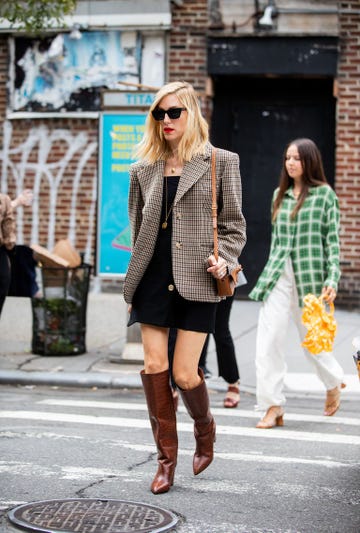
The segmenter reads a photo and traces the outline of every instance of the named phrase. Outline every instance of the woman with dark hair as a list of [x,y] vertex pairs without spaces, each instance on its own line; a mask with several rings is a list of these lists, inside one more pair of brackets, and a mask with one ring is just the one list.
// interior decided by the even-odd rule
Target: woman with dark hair
[[[272,201],[272,229],[270,253],[266,265],[250,295],[251,299],[263,301],[259,315],[256,348],[257,405],[265,414],[256,427],[265,429],[283,425],[284,405],[286,400],[283,391],[286,368],[284,347],[289,316],[293,318],[302,340],[306,331],[301,321],[301,311],[304,296],[309,293],[322,297],[329,303],[334,301],[340,276],[339,259],[339,208],[337,196],[326,180],[321,155],[315,143],[309,139],[304,138],[291,141],[285,149],[279,187],[275,190]],[[331,352],[323,352],[315,356],[304,349],[305,356],[314,365],[316,373],[327,389],[324,416],[333,416],[339,407],[343,376],[343,370]]]
[[144,368],[141,375],[154,438],[158,451],[158,469],[151,486],[152,492],[156,494],[168,491],[173,483],[177,457],[177,440],[176,417],[169,378],[168,337],[170,328],[177,328],[173,365],[173,375],[188,413],[193,420],[196,448],[193,460],[193,471],[196,476],[212,463],[215,437],[215,422],[210,410],[209,399],[203,374],[198,369],[199,359],[207,334],[214,331],[217,304],[221,300],[217,293],[215,280],[223,277],[238,265],[238,258],[245,243],[245,223],[241,207],[241,184],[238,155],[221,149],[216,150],[216,186],[218,205],[218,225],[219,259],[214,258],[211,200],[211,157],[214,149],[208,141],[208,125],[202,116],[196,92],[190,84],[180,81],[166,84],[157,93],[148,113],[143,138],[137,148],[136,156],[140,159],[130,169],[129,214],[132,233],[132,253],[124,285],[124,297],[130,308],[129,324],[140,323],[144,355]]

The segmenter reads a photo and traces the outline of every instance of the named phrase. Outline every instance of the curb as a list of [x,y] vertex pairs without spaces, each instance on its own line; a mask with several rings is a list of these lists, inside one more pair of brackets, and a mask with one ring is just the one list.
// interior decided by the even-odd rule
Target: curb
[[56,386],[72,387],[95,388],[112,388],[116,389],[125,388],[142,388],[140,376],[128,376],[117,377],[111,374],[91,372],[93,373],[83,373],[85,372],[73,373],[35,372],[17,371],[1,371],[0,376],[0,384],[17,385],[33,385]]
[[[136,374],[132,375],[115,376],[111,373],[99,372],[54,372],[34,371],[8,370],[4,370],[0,372],[0,384],[9,385],[63,387],[91,388],[106,389],[142,389],[142,384],[140,375]],[[285,394],[288,399],[292,398],[305,399],[315,399],[324,398],[325,391],[291,390],[286,388]],[[213,382],[206,380],[208,389],[225,394],[226,388],[226,384]],[[360,387],[358,391],[350,391],[343,395],[343,400],[359,401]],[[240,391],[256,397],[256,392],[254,387],[243,384],[240,387]]]

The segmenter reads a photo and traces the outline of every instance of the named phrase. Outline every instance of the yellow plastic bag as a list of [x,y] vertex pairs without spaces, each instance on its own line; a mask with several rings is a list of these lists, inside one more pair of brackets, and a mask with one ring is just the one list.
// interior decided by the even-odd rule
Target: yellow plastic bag
[[334,303],[329,303],[329,312],[327,311],[322,297],[317,297],[312,294],[307,294],[303,299],[305,305],[304,305],[302,313],[302,322],[307,327],[308,331],[302,344],[302,346],[308,349],[310,353],[316,355],[324,351],[331,352],[333,347],[333,344],[337,329],[337,325],[333,315],[334,315]]

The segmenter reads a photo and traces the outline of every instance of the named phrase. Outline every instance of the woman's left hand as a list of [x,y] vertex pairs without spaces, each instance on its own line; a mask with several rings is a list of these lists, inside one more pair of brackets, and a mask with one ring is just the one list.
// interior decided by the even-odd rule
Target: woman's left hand
[[15,209],[20,206],[30,206],[33,200],[33,192],[29,189],[24,189],[21,194],[18,195],[11,203],[11,204],[14,210]]
[[217,262],[213,254],[208,258],[208,262],[210,266],[207,268],[207,272],[211,273],[215,279],[222,279],[227,273],[227,264],[224,258],[219,257]]
[[324,286],[326,287],[323,287],[321,295],[325,301],[325,302],[330,303],[334,302],[337,293],[336,293],[335,289],[329,286]]

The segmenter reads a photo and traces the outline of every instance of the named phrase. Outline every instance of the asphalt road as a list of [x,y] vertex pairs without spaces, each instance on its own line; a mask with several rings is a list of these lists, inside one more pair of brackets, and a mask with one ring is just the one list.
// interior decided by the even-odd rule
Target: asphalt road
[[232,411],[222,408],[222,392],[211,391],[211,404],[218,426],[215,462],[197,478],[192,475],[192,457],[194,446],[191,422],[181,403],[178,415],[179,439],[179,455],[174,486],[169,493],[155,496],[148,489],[156,468],[156,455],[142,391],[136,389],[127,391],[1,386],[0,391],[0,533],[19,531],[8,521],[7,512],[20,504],[42,500],[77,498],[104,498],[141,502],[161,507],[177,514],[181,518],[176,533],[357,533],[360,529],[360,463],[359,459],[360,417],[357,404],[345,399],[340,412],[333,419],[321,416],[322,400],[307,398],[290,399],[287,406],[284,427],[270,430],[254,429],[259,415],[253,411],[254,396],[243,393],[240,407]]

